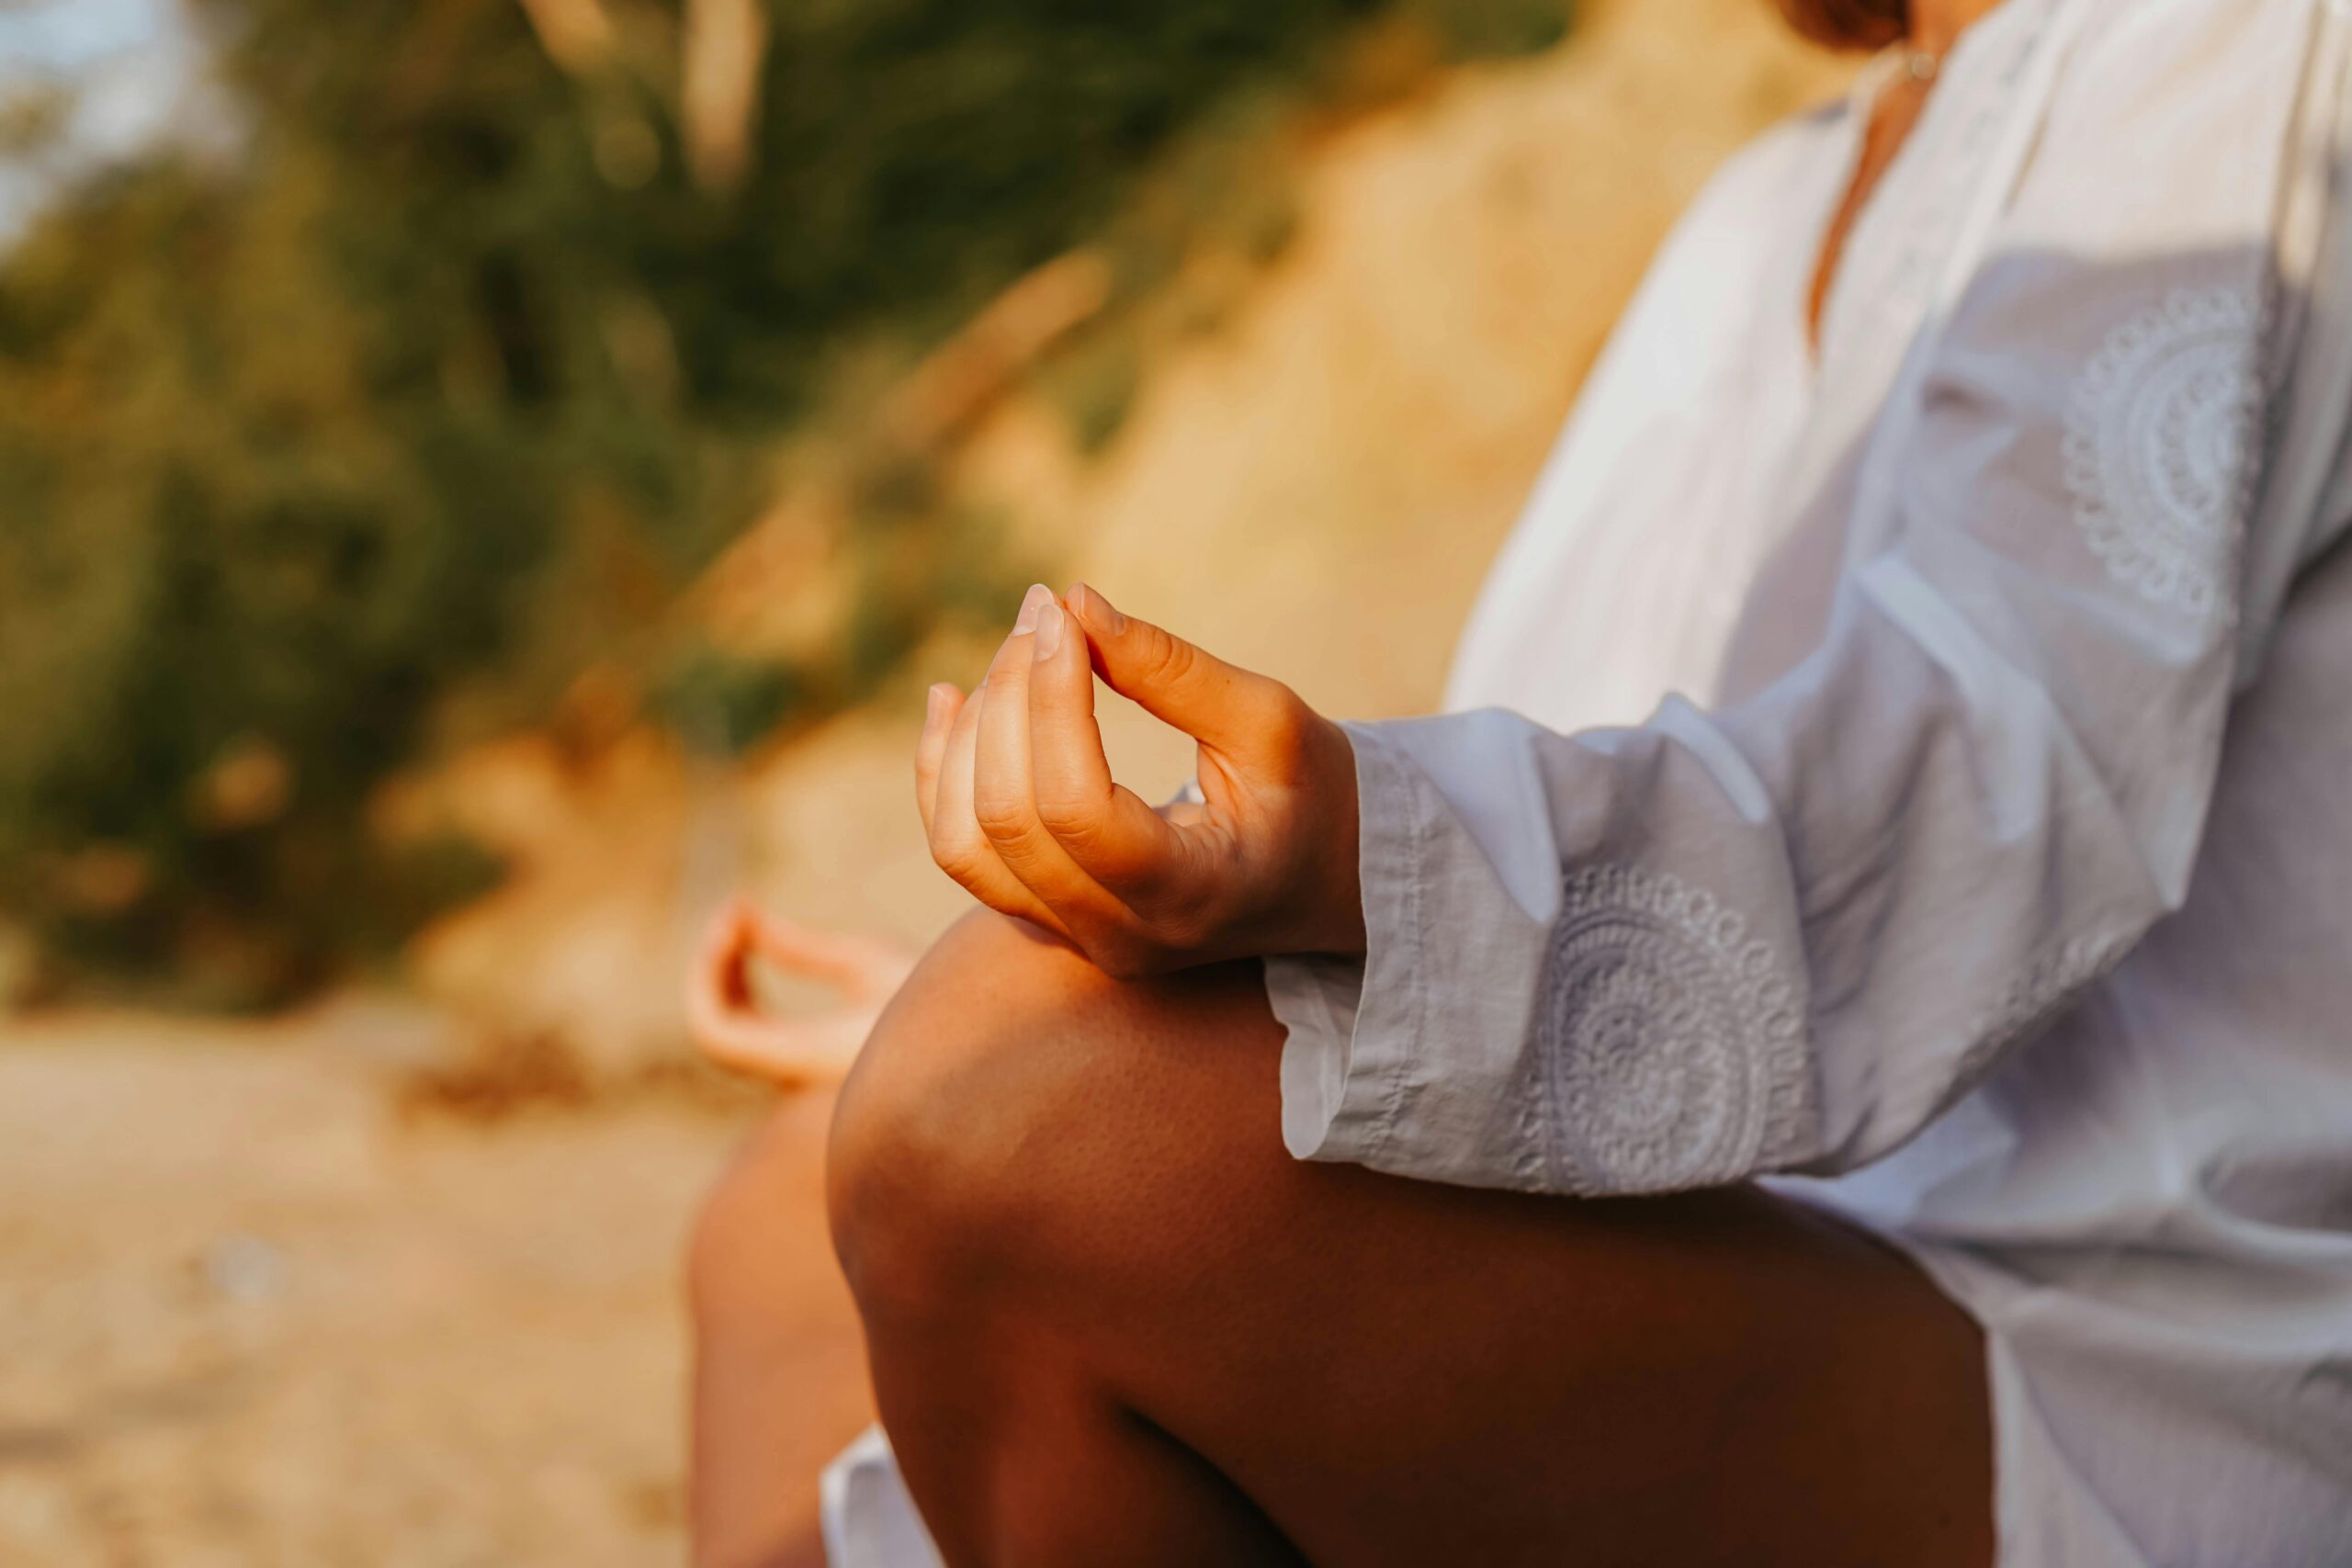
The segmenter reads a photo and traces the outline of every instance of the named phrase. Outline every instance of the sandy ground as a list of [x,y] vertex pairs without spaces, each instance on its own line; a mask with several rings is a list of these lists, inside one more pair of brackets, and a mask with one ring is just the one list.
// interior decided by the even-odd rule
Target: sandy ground
[[[401,1077],[381,1044],[413,1022],[342,1012],[259,1030],[98,1020],[10,1027],[0,1045],[0,1563],[48,1565],[672,1564],[684,1557],[685,1342],[678,1264],[695,1199],[743,1131],[752,1101],[721,1111],[667,1095],[605,1108],[537,1111],[489,1124],[402,1109]],[[815,1461],[864,1420],[854,1332],[840,1318],[809,1328],[808,1466],[781,1482],[812,1508]],[[797,1217],[812,1270],[825,1260],[813,1202]]]

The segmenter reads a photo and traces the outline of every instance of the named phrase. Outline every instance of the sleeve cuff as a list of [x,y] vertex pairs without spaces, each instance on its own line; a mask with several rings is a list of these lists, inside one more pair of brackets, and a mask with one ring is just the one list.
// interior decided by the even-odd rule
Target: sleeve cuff
[[1421,1037],[1419,868],[1425,824],[1407,766],[1368,726],[1347,725],[1355,757],[1359,798],[1359,870],[1368,945],[1363,959],[1316,955],[1277,955],[1263,960],[1269,1007],[1288,1033],[1280,1066],[1283,1138],[1290,1154],[1301,1159],[1374,1164],[1393,1131],[1415,1044]]

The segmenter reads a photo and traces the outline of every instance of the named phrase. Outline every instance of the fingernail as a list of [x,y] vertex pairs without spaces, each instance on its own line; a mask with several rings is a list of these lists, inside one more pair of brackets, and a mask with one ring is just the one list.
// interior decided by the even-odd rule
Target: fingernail
[[1052,602],[1051,591],[1041,583],[1031,586],[1024,597],[1013,627],[1015,635],[1035,631],[1042,606]]
[[932,685],[926,693],[926,709],[924,727],[926,730],[935,727],[939,722],[946,705],[948,689],[944,683]]
[[1052,657],[1060,646],[1064,628],[1064,614],[1059,605],[1049,599],[1037,615],[1034,655],[1040,660]]
[[1126,618],[1100,591],[1087,584],[1079,584],[1072,593],[1085,595],[1090,602],[1090,618],[1099,621],[1105,629],[1114,634],[1125,631],[1127,623]]

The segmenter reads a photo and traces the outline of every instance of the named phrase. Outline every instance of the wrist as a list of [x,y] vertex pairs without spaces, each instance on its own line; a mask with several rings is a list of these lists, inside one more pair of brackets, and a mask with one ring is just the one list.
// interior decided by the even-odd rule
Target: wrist
[[1317,826],[1317,862],[1308,881],[1316,890],[1307,951],[1362,957],[1368,946],[1363,899],[1360,863],[1360,803],[1354,745],[1345,729],[1336,723],[1319,719],[1317,804],[1312,817]]

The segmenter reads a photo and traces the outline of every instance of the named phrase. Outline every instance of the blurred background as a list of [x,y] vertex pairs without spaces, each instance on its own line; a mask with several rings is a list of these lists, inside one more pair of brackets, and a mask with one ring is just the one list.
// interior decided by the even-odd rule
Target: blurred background
[[[1785,39],[1763,0],[0,0],[0,1564],[659,1563],[683,1554],[685,1348],[677,1266],[696,1197],[771,1099],[695,1063],[679,1016],[680,975],[703,919],[738,887],[801,921],[924,939],[962,906],[922,853],[906,775],[924,683],[975,675],[1029,581],[1077,579],[1350,716],[1429,708],[1456,626],[1611,321],[1668,221],[1724,153],[1759,126],[1835,89],[1843,68]],[[810,1466],[865,1418],[854,1329],[831,1308],[801,1327]],[[1190,771],[1184,747],[1125,709],[1105,719],[1121,772],[1148,795]],[[814,1095],[788,1113],[813,1145],[825,1107]],[[825,1265],[812,1185],[807,1268]]]

